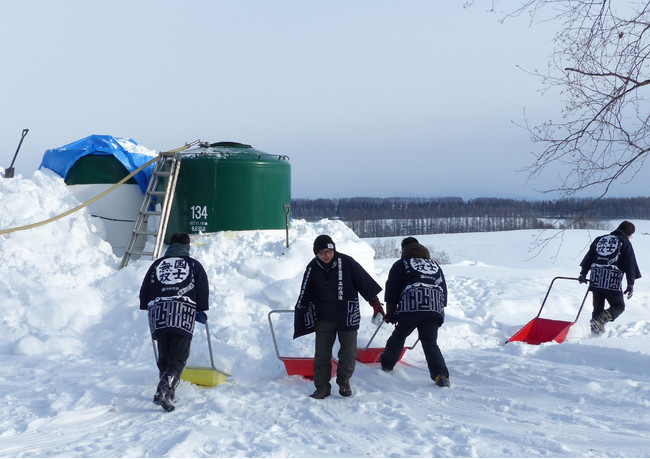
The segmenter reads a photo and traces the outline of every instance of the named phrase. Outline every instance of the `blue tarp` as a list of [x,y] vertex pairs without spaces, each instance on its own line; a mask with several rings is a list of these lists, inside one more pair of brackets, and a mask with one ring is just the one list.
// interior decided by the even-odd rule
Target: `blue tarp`
[[[129,173],[134,171],[155,157],[155,153],[140,146],[134,140],[103,135],[92,135],[62,147],[46,150],[39,168],[46,168],[50,169],[65,179],[68,172],[78,159],[86,155],[112,155],[123,164]],[[155,162],[134,176],[144,195],[154,169]],[[142,153],[150,151],[150,154]]]

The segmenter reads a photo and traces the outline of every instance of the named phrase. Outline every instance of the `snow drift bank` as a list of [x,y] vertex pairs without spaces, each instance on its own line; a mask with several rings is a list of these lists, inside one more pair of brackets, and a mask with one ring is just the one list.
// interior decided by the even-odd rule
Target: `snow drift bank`
[[[372,240],[360,240],[342,222],[293,223],[287,249],[284,232],[221,233],[193,238],[192,254],[203,263],[211,281],[210,321],[217,364],[234,376],[217,388],[205,389],[183,382],[179,388],[177,410],[167,414],[151,403],[156,374],[145,314],[137,309],[137,290],[150,261],[136,261],[123,270],[102,237],[101,223],[82,211],[45,226],[0,237],[0,314],[3,332],[0,338],[0,384],[0,455],[29,457],[260,456],[646,456],[650,453],[649,420],[650,289],[645,278],[639,280],[627,310],[602,338],[589,337],[586,310],[564,344],[529,345],[503,342],[536,314],[549,282],[555,275],[576,276],[579,261],[593,235],[586,231],[568,231],[561,246],[554,240],[536,257],[529,251],[538,233],[531,231],[474,234],[418,236],[425,246],[448,253],[452,263],[443,267],[451,290],[447,315],[439,340],[451,373],[452,388],[440,390],[429,380],[421,348],[408,351],[401,365],[391,374],[383,374],[376,366],[359,364],[352,380],[354,395],[347,400],[336,395],[322,401],[310,400],[311,382],[288,376],[275,354],[267,320],[269,310],[293,308],[315,235],[330,233],[340,250],[356,257],[383,284],[393,260],[373,260]],[[4,229],[46,219],[78,205],[57,176],[38,171],[30,178],[0,179],[0,227]],[[548,311],[552,318],[573,318],[584,286],[568,283],[560,287]],[[311,338],[291,340],[291,321],[278,319],[279,344],[288,354],[312,355]],[[634,243],[642,273],[650,277],[645,255],[650,247],[647,222],[638,222]],[[203,365],[208,361],[205,337],[199,326],[189,364]],[[362,303],[361,345],[371,336],[370,306]],[[391,329],[385,325],[377,339],[382,345]]]

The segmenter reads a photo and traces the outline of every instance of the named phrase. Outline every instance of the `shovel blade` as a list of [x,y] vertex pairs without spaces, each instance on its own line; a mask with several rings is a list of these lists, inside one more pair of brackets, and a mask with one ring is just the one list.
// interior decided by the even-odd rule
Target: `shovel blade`
[[225,381],[230,375],[219,370],[209,367],[195,367],[187,366],[181,375],[181,379],[185,380],[194,384],[209,387],[213,387]]
[[[309,380],[314,380],[314,373],[313,368],[314,362],[314,358],[292,357],[282,357],[281,359],[284,363],[288,375],[297,375]],[[338,363],[336,359],[332,359],[331,370],[331,378],[335,375],[337,371]]]
[[571,326],[575,323],[574,322],[546,319],[537,317],[533,319],[507,341],[512,342],[519,341],[534,345],[538,345],[545,342],[554,341],[561,344],[565,339]]

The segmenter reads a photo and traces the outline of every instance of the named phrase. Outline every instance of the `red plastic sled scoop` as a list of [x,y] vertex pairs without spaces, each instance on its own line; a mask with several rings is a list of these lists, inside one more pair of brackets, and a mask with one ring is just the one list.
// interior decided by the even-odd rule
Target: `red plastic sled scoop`
[[509,342],[516,341],[520,341],[535,345],[554,340],[559,343],[564,341],[570,328],[575,322],[562,321],[547,319],[536,317],[529,322],[520,330],[507,341]]
[[545,342],[554,341],[561,344],[565,339],[571,326],[576,322],[583,308],[589,289],[587,289],[577,314],[575,318],[572,322],[540,318],[540,315],[555,281],[558,279],[579,280],[577,278],[563,277],[556,277],[552,280],[537,316],[529,322],[506,342],[510,342],[519,341],[534,345],[538,345]]
[[[281,313],[294,313],[294,310],[273,310],[268,313],[269,323],[277,357],[284,363],[288,375],[297,375],[309,380],[313,380],[314,376],[313,368],[314,360],[313,358],[305,357],[297,357],[283,356],[280,354],[271,317],[272,314]],[[336,374],[338,363],[336,359],[332,359],[331,377]]]

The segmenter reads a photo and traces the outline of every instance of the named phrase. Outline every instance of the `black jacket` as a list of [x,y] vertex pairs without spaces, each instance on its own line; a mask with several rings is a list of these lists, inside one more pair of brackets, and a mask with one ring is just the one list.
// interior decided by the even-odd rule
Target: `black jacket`
[[636,279],[641,277],[632,246],[626,234],[620,230],[616,230],[609,234],[597,237],[592,243],[588,252],[580,263],[581,269],[581,274],[586,275],[590,270],[590,286],[591,290],[612,291],[620,291],[622,287],[622,277],[625,275],[628,286],[633,286]]
[[395,262],[390,269],[386,284],[385,295],[388,316],[392,316],[399,322],[399,315],[406,314],[412,315],[416,314],[423,317],[437,318],[442,325],[445,315],[444,309],[447,304],[447,287],[444,275],[440,266],[434,261],[429,258],[428,250],[419,244],[404,251],[401,259]]
[[149,269],[143,281],[140,291],[140,310],[148,310],[150,330],[155,339],[159,333],[175,333],[191,338],[193,334],[196,312],[198,310],[204,311],[208,310],[209,287],[207,275],[202,265],[195,259],[190,257],[188,251],[180,251],[172,244],[165,255],[154,262]]
[[379,285],[356,260],[349,256],[336,251],[334,259],[330,266],[325,267],[316,256],[307,266],[304,275],[298,300],[295,307],[294,328],[294,339],[313,332],[316,320],[322,319],[336,320],[339,330],[358,330],[360,321],[359,294],[367,301],[371,302],[377,299],[377,295],[382,289]]

